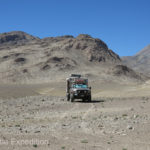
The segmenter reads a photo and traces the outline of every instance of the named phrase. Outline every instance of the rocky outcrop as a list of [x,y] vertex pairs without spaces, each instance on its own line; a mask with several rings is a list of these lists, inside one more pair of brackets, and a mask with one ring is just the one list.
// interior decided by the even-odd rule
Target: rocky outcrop
[[128,67],[124,65],[117,65],[115,66],[110,70],[109,69],[109,73],[111,73],[116,76],[120,76],[119,77],[123,76],[135,79],[139,80],[143,80],[143,81],[148,79],[150,78],[140,73],[138,73]]
[[24,32],[20,31],[16,31],[12,32],[9,32],[0,34],[0,46],[5,45],[12,45],[10,46],[15,45],[19,45],[28,43],[34,40],[38,40],[39,38],[32,36]]

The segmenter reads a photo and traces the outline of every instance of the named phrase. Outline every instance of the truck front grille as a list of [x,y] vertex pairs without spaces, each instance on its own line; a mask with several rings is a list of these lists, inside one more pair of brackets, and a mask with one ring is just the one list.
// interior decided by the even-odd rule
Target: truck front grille
[[88,92],[85,90],[80,90],[82,91],[78,91],[78,94],[86,94]]

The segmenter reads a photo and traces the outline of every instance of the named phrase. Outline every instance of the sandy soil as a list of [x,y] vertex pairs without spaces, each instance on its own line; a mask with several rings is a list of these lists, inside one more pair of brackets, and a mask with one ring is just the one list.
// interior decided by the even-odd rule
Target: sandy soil
[[125,85],[120,89],[121,85],[109,85],[109,89],[107,84],[101,84],[101,87],[96,92],[96,88],[93,88],[93,101],[90,103],[84,103],[78,100],[75,103],[67,102],[64,96],[64,83],[59,84],[55,83],[36,85],[0,85],[0,92],[1,97],[0,102],[0,147],[4,150],[13,149],[17,150],[38,149],[57,150],[61,149],[70,150],[123,150],[150,150],[150,126],[149,128],[150,121],[150,95],[144,93],[149,90],[149,82],[142,85],[130,85],[130,88],[135,90],[129,90],[129,86]]

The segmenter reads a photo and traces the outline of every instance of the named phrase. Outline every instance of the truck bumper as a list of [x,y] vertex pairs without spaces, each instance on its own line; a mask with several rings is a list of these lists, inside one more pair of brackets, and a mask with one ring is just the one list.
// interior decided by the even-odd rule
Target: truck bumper
[[75,93],[74,98],[76,99],[80,99],[87,98],[91,95],[76,95]]

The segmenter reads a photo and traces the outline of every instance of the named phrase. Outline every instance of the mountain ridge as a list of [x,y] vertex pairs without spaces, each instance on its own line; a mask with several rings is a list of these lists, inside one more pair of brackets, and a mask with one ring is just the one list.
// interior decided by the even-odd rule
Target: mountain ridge
[[119,77],[123,76],[129,78],[140,79],[144,79],[146,78],[138,74],[133,76],[134,72],[129,69],[123,70],[124,67],[117,67],[118,65],[122,65],[122,61],[119,56],[114,52],[108,48],[107,44],[100,39],[93,37],[87,34],[80,34],[76,37],[69,35],[60,36],[56,37],[48,37],[40,39],[24,32],[20,31],[14,31],[0,34],[0,51],[1,55],[0,60],[0,80],[8,82],[31,82],[34,80],[37,82],[48,82],[49,80],[53,80],[53,77],[64,79],[69,74],[73,72],[77,72],[84,75],[88,75],[94,78],[108,80],[106,79],[112,78],[112,80],[115,80],[115,75],[118,79],[118,75],[114,71],[116,67],[118,72],[120,72]]

